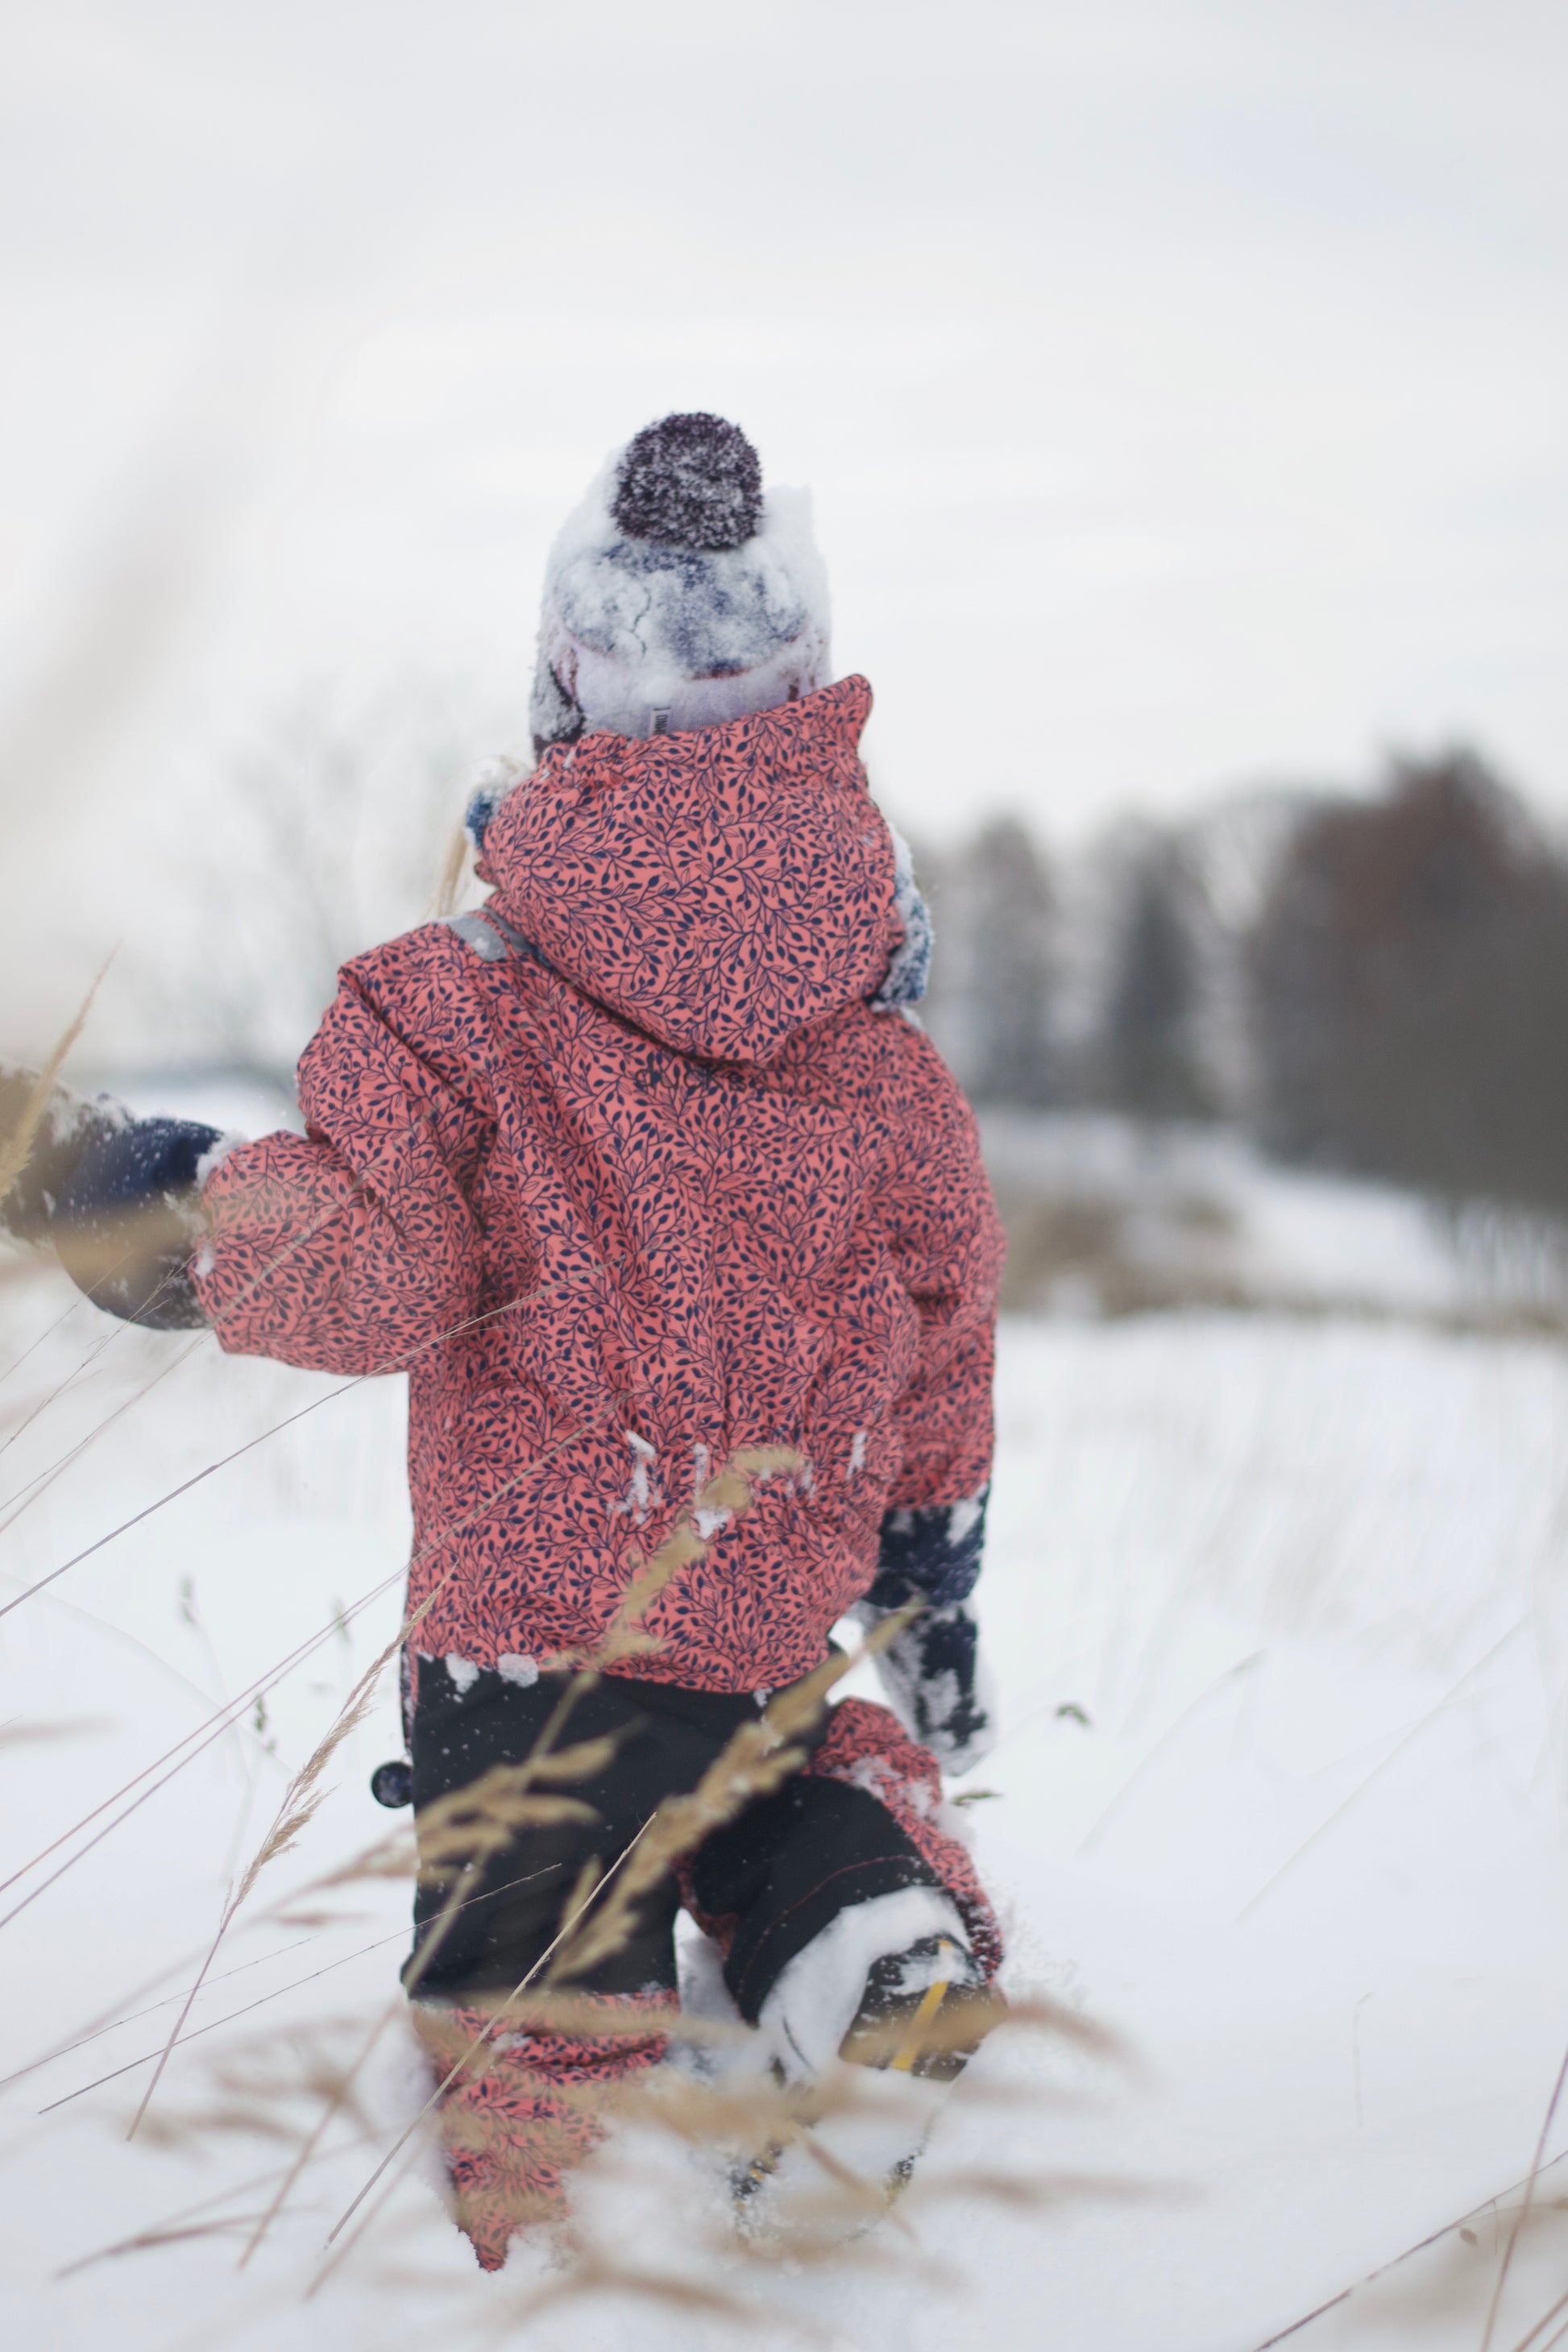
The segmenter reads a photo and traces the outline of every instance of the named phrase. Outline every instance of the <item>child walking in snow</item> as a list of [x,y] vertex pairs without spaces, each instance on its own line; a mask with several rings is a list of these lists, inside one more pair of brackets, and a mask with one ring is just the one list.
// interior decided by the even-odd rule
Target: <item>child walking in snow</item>
[[[47,1238],[100,1306],[163,1328],[212,1325],[224,1349],[347,1374],[406,1370],[414,1523],[405,1696],[416,1820],[534,1749],[577,1664],[595,1658],[636,1576],[681,1527],[700,1539],[642,1619],[640,1647],[579,1688],[566,1737],[611,1741],[572,1795],[590,1816],[522,1828],[453,1908],[437,1883],[420,1887],[407,1984],[437,2040],[476,2035],[559,1938],[584,1863],[620,1856],[667,1797],[691,1790],[738,1728],[823,1662],[836,1621],[925,1604],[879,1661],[894,1711],[854,1698],[827,1710],[803,1768],[718,1829],[642,1902],[628,1937],[574,1984],[620,2032],[534,2030],[496,2037],[447,2094],[441,2119],[461,2222],[487,2268],[502,2263],[512,2231],[561,2199],[565,2170],[596,2138],[594,2095],[657,2063],[676,1992],[675,1920],[683,1906],[718,1947],[730,2000],[782,2079],[819,2075],[868,2021],[988,1983],[1001,1958],[996,1923],[964,1849],[939,1825],[940,1769],[966,1769],[990,1738],[967,1599],[979,1570],[990,1462],[993,1337],[1001,1238],[967,1107],[910,1012],[922,990],[930,933],[904,854],[870,801],[857,748],[872,697],[858,676],[829,683],[826,592],[804,495],[763,490],[756,453],[733,425],[679,415],[647,428],[608,463],[552,551],[531,711],[536,764],[469,810],[486,903],[355,958],[299,1069],[305,1129],[229,1147],[212,1129],[55,1095],[0,1216],[20,1238]],[[793,1468],[757,1482],[743,1513],[704,1503],[715,1475],[747,1449],[785,1449]],[[20,1119],[26,1080],[0,1081],[0,1131]]]

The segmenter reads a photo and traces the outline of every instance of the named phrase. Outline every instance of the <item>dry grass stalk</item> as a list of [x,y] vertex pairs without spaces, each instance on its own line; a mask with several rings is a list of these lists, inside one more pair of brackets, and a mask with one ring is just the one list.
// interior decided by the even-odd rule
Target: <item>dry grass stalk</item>
[[470,846],[466,824],[459,822],[453,830],[443,856],[428,909],[428,919],[445,919],[456,911],[468,871]]
[[[32,1507],[115,1424],[188,1360],[205,1340],[203,1333],[172,1354],[159,1370],[82,1437],[6,1503],[10,1515],[0,1523],[0,1535],[9,1531]],[[0,1615],[5,1615],[29,1599],[44,1584],[54,1582],[54,1573],[16,1595],[0,1610]],[[121,1324],[110,1339],[118,1337],[120,1332],[136,1327]]]
[[[232,2196],[249,2197],[277,2178],[277,2167],[270,2167],[259,2173],[223,2189],[184,2208],[153,2229],[136,2232],[81,2257],[54,2274],[60,2280],[100,2263],[157,2244],[176,2242],[187,2233],[188,2228]],[[248,2226],[251,2216],[227,2217],[224,2227]]]
[[1497,2271],[1488,2309],[1479,2352],[1490,2352],[1506,2284],[1521,2237],[1529,2223],[1537,2184],[1554,2119],[1568,2083],[1568,2050],[1565,2050],[1540,2129],[1522,2200],[1516,2209]]
[[[310,1226],[274,1255],[220,1316],[177,1353],[36,1481],[9,1518],[0,1525],[2,1534],[118,1420],[142,1402],[229,1319],[251,1297],[261,1284],[288,1261],[343,1209],[345,1203],[334,1202]],[[102,1352],[135,1326],[121,1322],[89,1355]],[[38,1588],[33,1586],[6,1606],[14,1608]],[[74,1372],[52,1392],[58,1397],[76,1376]],[[403,1133],[410,1133],[424,1121],[416,1118]]]
[[[332,1202],[310,1223],[276,1252],[220,1314],[185,1347],[174,1355],[156,1372],[46,1472],[40,1475],[9,1518],[0,1524],[0,1533],[5,1532],[100,1436],[127,1412],[144,1401],[145,1397],[214,1335],[220,1335],[226,1326],[254,1296],[258,1289],[312,1240],[330,1223],[355,1202],[362,1189],[355,1184],[345,1200]],[[100,1353],[134,1327],[121,1321],[95,1351]],[[64,1570],[60,1570],[29,1588],[6,1605],[6,1610],[18,1605]],[[274,1189],[279,1213],[295,1196],[295,1187],[279,1186]],[[426,1114],[421,1113],[392,1139],[402,1140],[427,1123]],[[51,1393],[58,1397],[76,1376],[74,1372]],[[101,1549],[103,1542],[112,1539],[112,1535],[88,1549]],[[388,1370],[402,1369],[396,1364],[380,1368]],[[65,1566],[78,1565],[76,1559]],[[437,1344],[435,1339],[422,1346]]]
[[633,1655],[645,1654],[653,1644],[640,1628],[654,1602],[680,1571],[706,1554],[713,1537],[700,1532],[704,1522],[717,1530],[749,1508],[755,1483],[772,1476],[794,1475],[805,1467],[804,1458],[795,1448],[774,1446],[738,1448],[709,1480],[693,1504],[680,1514],[674,1528],[652,1558],[635,1574],[589,1663],[606,1672]]
[[[515,2018],[528,2015],[523,1997],[542,1973],[549,1988],[618,1952],[635,1927],[637,1904],[671,1866],[757,1796],[768,1793],[805,1762],[808,1751],[787,1742],[816,1725],[829,1688],[899,1634],[919,1611],[917,1602],[891,1616],[854,1655],[834,1657],[776,1697],[757,1725],[742,1725],[690,1796],[668,1800],[607,1871],[585,1863],[555,1939],[507,1997],[487,2007],[486,2025],[465,2042],[416,2117],[370,2177],[328,2237],[331,2246],[429,2113],[456,2084],[481,2069],[485,2047]],[[665,2038],[666,2019],[628,2021],[590,1999],[584,2015],[597,2021],[595,2031]],[[605,1886],[614,1889],[602,1911],[594,1913],[594,1899]],[[311,2292],[323,2284],[339,2256],[320,2273]],[[620,1883],[629,1879],[633,1894],[623,1898]],[[591,2104],[610,2104],[595,2092]],[[666,1580],[655,1580],[652,1590],[660,1591]]]
[[[634,1579],[594,1655],[593,1666],[578,1666],[535,1745],[534,1757],[548,1756],[567,1717],[596,1678],[597,1668],[617,1663],[646,1645],[640,1622],[680,1570],[705,1553],[714,1537],[700,1534],[697,1514],[709,1515],[714,1531],[749,1507],[755,1484],[770,1475],[793,1474],[804,1466],[803,1458],[793,1448],[739,1448],[679,1517],[666,1541]],[[568,1947],[597,1895],[631,1863],[644,1838],[658,1827],[656,1815],[606,1872],[596,1859],[585,1864],[564,1909],[563,1927],[552,1945],[513,1990],[512,1998],[520,1998],[562,1947]],[[431,2094],[424,2108],[374,2173],[329,2235],[331,2244],[464,2067],[492,2036],[495,2027],[489,2022],[466,2053]],[[816,1709],[797,1697],[805,1685],[775,1700],[768,1715],[780,1711],[771,1745],[814,1717]],[[630,1930],[626,1906],[616,1905],[616,1950]],[[848,1669],[848,1662],[829,1661],[833,1680]],[[907,1622],[907,1613],[889,1630],[889,1639]],[[810,1708],[797,1717],[787,1702]],[[668,1862],[662,1860],[653,1877],[661,1875]],[[742,1729],[760,1734],[763,1725]],[[644,1891],[651,1880],[638,1878]]]
[[[174,1746],[0,1882],[0,1893],[10,1887],[143,1781],[152,1783],[122,1811],[0,1918],[0,1928],[5,1927],[126,1819],[230,1728],[252,1704],[382,1596],[466,1527],[489,1515],[495,1505],[630,1400],[630,1391],[610,1398],[601,1408],[468,1511],[442,1528],[402,1567],[376,1583],[259,1676]],[[392,1648],[402,1648],[456,1570],[441,1579],[416,1612],[405,1620]],[[166,1764],[171,1768],[160,1780],[152,1779]]]
[[[412,1832],[395,1832],[353,1862],[324,1875],[302,1893],[337,1887],[357,1881],[416,1874],[417,1862]],[[264,1993],[237,2010],[182,2035],[178,2047],[222,2030],[240,2018],[390,1944],[405,1941],[406,1930],[400,1927]],[[0,2090],[107,2033],[184,1999],[178,1992],[140,2011],[101,2021],[72,2042],[54,2047],[0,2078]],[[260,1917],[281,1927],[305,1928],[300,1943],[321,1930],[342,1924],[342,1915],[326,1909],[302,1910],[297,1894]],[[155,2049],[75,2088],[38,2111],[47,2114],[157,2059]],[[266,1954],[207,1979],[209,1984],[226,1981],[281,1955]],[[542,1871],[522,1874],[492,1891],[501,1893],[544,1874]]]
[[0,1726],[0,1747],[45,1744],[88,1735],[108,1727],[101,1719],[83,1718],[70,1721],[50,1722],[13,1721]]
[[[0,1385],[10,1380],[37,1351],[54,1339],[65,1323],[77,1314],[85,1303],[79,1296],[72,1299],[0,1373]],[[37,1270],[26,1259],[18,1259],[13,1264],[0,1260],[0,1284],[9,1281],[14,1275],[33,1273]]]
[[[539,1286],[533,1290],[465,1319],[364,1374],[355,1375],[212,1462],[121,1522],[1,1606],[1,1617],[202,1483],[287,1429],[371,1380],[404,1370],[429,1349],[546,1297],[558,1297],[604,1279],[605,1268],[595,1265],[583,1274]],[[67,1467],[123,1412],[143,1400],[153,1385],[178,1369],[204,1342],[206,1334],[200,1334],[173,1358],[153,1381],[149,1381],[47,1471],[38,1475],[49,1483]],[[85,1366],[81,1366],[47,1395],[29,1421],[64,1392]],[[93,1361],[127,1327],[121,1323],[100,1342],[83,1363]],[[29,1495],[28,1501],[37,1500],[37,1493]]]
[[127,2137],[134,2137],[227,1929],[266,1866],[293,1848],[326,1798],[324,1774],[332,1756],[367,1714],[380,1679],[439,1595],[440,1584],[405,1620],[398,1633],[364,1670],[329,1730],[288,1787],[275,1820],[226,1907],[219,1925],[133,2119]]
[[[238,2045],[209,2071],[210,2103],[203,2108],[183,2111],[162,2110],[148,2118],[146,2137],[167,2147],[192,2145],[216,2135],[257,2137],[287,2143],[298,2138],[298,2127],[288,2111],[298,2105],[329,2104],[334,2114],[348,2114],[360,2138],[368,2137],[372,2126],[340,2044],[356,2028],[357,2020],[321,2018],[306,2028],[292,2028],[285,2041],[294,2063],[289,2074],[279,2074],[279,2039],[271,2034]],[[290,2167],[289,2179],[297,2177],[298,2167]]]
[[77,1234],[72,1245],[73,1278],[80,1287],[83,1276],[94,1283],[116,1274],[132,1258],[188,1254],[193,1228],[188,1214],[170,1205],[165,1196],[153,1202],[116,1210],[95,1233]]
[[[1568,2292],[1565,2292],[1542,2315],[1526,2333],[1510,2348],[1510,2352],[1551,2352],[1568,2336],[1568,2320],[1562,2317],[1568,2309]],[[1562,2326],[1553,2326],[1553,2323],[1563,2319]],[[1552,2330],[1549,2336],[1545,2332],[1549,2328]]]
[[227,1929],[264,1869],[292,1848],[316,1813],[327,1794],[323,1775],[334,1753],[368,1714],[380,1678],[432,1606],[443,1587],[437,1585],[416,1610],[407,1614],[396,1636],[371,1662],[310,1758],[290,1782],[274,1821],[224,1911],[216,1931],[131,2125],[128,2137],[134,2137]]
[[[772,2078],[706,2081],[672,2070],[614,2094],[603,2103],[630,2120],[650,2123],[691,2145],[718,2144],[748,2154],[805,2137],[817,2161],[832,2168],[826,2151],[810,2143],[811,2127],[833,2117],[856,2116],[872,2109],[879,2095],[879,2069],[874,2061],[840,2063],[810,2084],[781,2083]],[[977,2037],[1002,2026],[1054,2034],[1101,2059],[1121,2061],[1126,2055],[1114,2035],[1055,2002],[1038,1999],[1011,2004],[997,1997],[971,2002],[947,2020],[940,2015],[921,2034],[922,2050],[931,2054],[971,2050]],[[750,2029],[692,2020],[672,2027],[668,2037],[721,2043],[750,2039]],[[1010,2086],[970,2084],[966,2095],[994,2105],[1010,2105],[1015,2095]],[[895,2055],[907,2029],[889,2025],[880,2054]],[[566,2011],[564,2030],[584,2030]],[[857,2050],[871,2049],[871,2037],[858,2037]],[[1021,2099],[1032,2105],[1036,2094],[1024,2093]]]
[[317,1812],[327,1793],[323,1776],[333,1754],[367,1714],[382,1673],[396,1653],[396,1643],[386,1647],[365,1671],[326,1736],[289,1785],[272,1824],[226,1905],[215,1937],[195,1979],[126,2136],[134,2138],[228,1928],[265,1867],[292,1848]]
[[424,1807],[418,1827],[417,1874],[423,1884],[447,1885],[476,1878],[488,1861],[510,1844],[519,1830],[568,1822],[588,1823],[598,1818],[593,1808],[576,1799],[531,1793],[536,1783],[552,1780],[578,1780],[604,1768],[619,1742],[607,1738],[581,1743],[552,1756],[531,1756],[519,1766],[495,1765],[476,1781]]
[[[70,1389],[89,1372],[121,1328],[111,1321],[65,1379],[47,1390],[29,1405],[12,1408],[14,1422],[0,1450],[3,1456],[60,1396]],[[4,1377],[8,1379],[68,1318],[89,1302],[79,1292],[68,1308],[10,1366]],[[35,1273],[40,1269],[35,1256],[30,1254],[0,1269],[0,1275],[6,1277]]]
[[531,2320],[563,2303],[595,2296],[620,2296],[689,2313],[755,2324],[756,2309],[746,2300],[721,2288],[614,2261],[598,2249],[579,2251],[568,2275],[527,2297],[521,2315]]
[[68,2264],[54,2274],[60,2283],[100,2263],[137,2252],[151,2251],[213,2238],[233,2237],[249,2225],[253,2216],[240,2214],[216,2218],[209,2221],[161,2227],[138,2232]]
[[662,1801],[635,1857],[619,1876],[614,1894],[569,1937],[545,1979],[552,1986],[582,1976],[620,1950],[635,1929],[639,1906],[668,1872],[754,1800],[772,1793],[807,1760],[808,1749],[798,1743],[818,1725],[830,1689],[866,1657],[874,1654],[905,1629],[919,1609],[912,1603],[879,1625],[857,1654],[835,1655],[773,1698],[759,1720],[740,1726],[692,1791]]
[[[573,1799],[536,1792],[541,1781],[581,1779],[605,1766],[618,1743],[613,1738],[591,1740],[560,1751],[554,1743],[594,1677],[579,1673],[563,1692],[529,1758],[517,1767],[498,1766],[476,1783],[424,1810],[418,1827],[418,1868],[432,1883],[447,1885],[447,1896],[423,1942],[406,1984],[410,1995],[432,1961],[488,1862],[512,1842],[519,1828],[595,1819],[592,1809]],[[336,2104],[328,2100],[245,2249],[240,2267],[249,2261],[332,2120]],[[395,2000],[377,2021],[348,2074],[352,2084],[402,2004]],[[437,1596],[433,1593],[417,1614],[422,1615]]]
[[[1019,2174],[976,2166],[917,2183],[895,2201],[880,2185],[856,2173],[814,2134],[814,2125],[869,2110],[873,2080],[861,2066],[843,2065],[809,2091],[755,2079],[738,2084],[706,2086],[661,2069],[614,2102],[623,2118],[636,2126],[669,2131],[689,2147],[721,2153],[730,2169],[761,2147],[778,2149],[797,2139],[823,2178],[817,2192],[795,2184],[785,2232],[719,2221],[697,2240],[708,2255],[763,2277],[783,2266],[795,2273],[850,2261],[859,2268],[894,2266],[903,2274],[919,2256],[913,2223],[921,2212],[955,2202],[983,2203],[1023,2216],[1070,2199],[1126,2200],[1156,2194],[1158,2184],[1064,2170]],[[579,2219],[541,2214],[553,2223],[563,2274],[517,2307],[517,2317],[530,2320],[552,2305],[608,2293],[637,2294],[647,2277],[658,2284],[661,2274],[631,2268],[598,2242]],[[724,2295],[735,2316],[755,2324],[758,2307],[748,2294],[705,2287]],[[867,2233],[890,2219],[900,2234],[896,2249]],[[639,2179],[647,2160],[627,2148],[619,2168]],[[961,2096],[990,2100],[997,2091],[967,2084]],[[1085,2026],[1085,2036],[1109,2050],[1110,2039]],[[1009,2023],[1028,2021],[1026,2010],[1010,2013]],[[677,2291],[698,2281],[668,2280]],[[1054,2010],[1038,2022],[1060,2023]]]
[[[508,2023],[602,2033],[614,2029],[602,2006],[568,1987],[625,1940],[640,1895],[705,1836],[806,1760],[801,1739],[816,1726],[831,1688],[858,1660],[835,1658],[773,1701],[765,1716],[742,1728],[689,1796],[670,1801],[608,1873],[590,1865],[572,1895],[544,1984],[528,1997],[537,1969],[487,2019],[485,2031],[455,2053],[447,2081],[482,2063],[483,2045]],[[708,1548],[689,1513],[636,1578],[592,1662],[581,1661],[550,1734],[524,1766],[510,1767],[421,1817],[419,1866],[458,1903],[485,1863],[520,1830],[549,1818],[580,1820],[586,1809],[556,1791],[609,1761],[609,1744],[588,1740],[561,1750],[552,1745],[577,1693],[591,1686],[599,1666],[637,1655],[649,1644],[642,1620],[676,1576]],[[658,2112],[665,2126],[692,2143],[766,2142],[790,2122],[789,2101],[755,2084],[721,2093],[708,2085],[668,2084],[662,2069]],[[654,2294],[695,2309],[745,2309],[732,2299],[692,2283],[655,2278],[606,2262],[598,2250],[580,2245],[571,2275],[550,2292],[550,2299],[597,2293]],[[260,1873],[295,1842],[320,1799],[320,1776],[351,1724],[342,1717],[294,1783],[246,1874],[227,1916],[251,1893]],[[279,2213],[331,2117],[350,2108],[369,2043],[348,2065],[319,2068],[307,2085],[322,2111],[266,2210],[249,2221],[247,2259]],[[799,1469],[799,1457],[783,1448],[739,1455],[710,1482],[694,1509],[742,1512],[756,1478]],[[411,1857],[406,1835],[384,1842],[317,1884],[323,1886],[407,1869]],[[262,2129],[259,2089],[238,2086],[207,2122],[213,2129]],[[1069,2013],[1048,2009],[1037,2020],[1102,2049],[1110,2040]],[[736,2029],[661,2018],[654,2030],[693,2040],[719,2039]],[[405,2145],[413,2127],[384,2159],[331,2234],[334,2241]],[[830,2179],[828,2201],[842,2217],[843,2200],[864,2199],[865,2183]],[[833,2112],[855,2103],[858,2070],[843,2069],[849,2080],[827,2095]],[[878,1630],[862,1655],[896,1637],[912,1611]],[[418,1611],[370,1671],[376,1675],[416,1626]],[[640,2099],[605,2101],[635,2117],[642,2114],[647,2090]],[[646,2039],[650,2024],[646,2016],[625,2020],[625,2032]],[[1005,2193],[1017,2202],[1026,2193],[1010,2179]],[[1027,2011],[1008,2012],[1012,2023],[1035,2021]]]
[[[489,2021],[479,2034],[466,2042],[462,2053],[377,2166],[327,2236],[330,2249],[382,2178],[388,2173],[421,2126],[474,2056],[493,2038],[494,2026]],[[554,1940],[515,1989],[513,1998],[528,1987],[575,1925],[577,1916],[599,1886],[609,1882],[635,1849],[644,1832],[640,1831],[608,1870],[601,1872],[596,1862],[585,1864],[566,1908],[564,1925]],[[363,2222],[320,2270],[309,2292],[313,2296],[379,2210],[379,2202],[367,2214]],[[396,2187],[399,2174],[394,2173],[381,2201]]]
[[0,1204],[4,1202],[30,1158],[61,1070],[83,1032],[97,994],[112,961],[112,950],[91,983],[77,1013],[49,1055],[26,1100],[21,1119],[9,1136],[0,1139]]

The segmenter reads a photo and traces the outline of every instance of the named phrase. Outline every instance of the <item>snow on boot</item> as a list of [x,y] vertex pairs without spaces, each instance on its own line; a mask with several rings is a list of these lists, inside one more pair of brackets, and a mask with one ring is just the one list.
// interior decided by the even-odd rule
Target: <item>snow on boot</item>
[[[934,1979],[917,1955],[933,1953],[940,1943],[954,1953],[955,1981],[980,1986],[983,1979],[956,1905],[944,1891],[920,1884],[846,1907],[785,1966],[763,2004],[758,2021],[778,2077],[788,2082],[819,2079],[841,2055],[864,2063],[890,2063],[890,2058],[870,2059],[872,2043],[900,2003],[916,2006]],[[858,2036],[860,2051],[847,2046]]]
[[944,2083],[955,2079],[997,2018],[999,2000],[985,1985],[980,1968],[964,1945],[946,1935],[932,1935],[876,1962],[869,1973],[860,2008],[841,2048],[844,2060]]
[[801,2128],[795,2137],[759,2152],[735,2179],[737,2200],[764,2205],[768,2224],[792,2231],[869,2227],[905,2182],[923,2147],[946,2090],[1001,2012],[972,1951],[955,1904],[936,1887],[912,1886],[846,1909],[786,1966],[763,2007],[758,2024],[777,2080],[801,2088]]

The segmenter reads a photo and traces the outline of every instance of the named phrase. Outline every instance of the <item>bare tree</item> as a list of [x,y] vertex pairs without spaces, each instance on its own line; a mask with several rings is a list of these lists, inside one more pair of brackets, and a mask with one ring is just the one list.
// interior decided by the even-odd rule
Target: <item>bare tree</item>
[[170,860],[174,879],[162,935],[141,945],[137,972],[158,1059],[249,1069],[289,1086],[298,1055],[335,992],[337,970],[352,955],[420,921],[430,910],[446,854],[460,819],[474,752],[458,750],[459,729],[434,696],[409,688],[348,710],[323,691],[309,693],[208,793],[197,829],[186,824]]

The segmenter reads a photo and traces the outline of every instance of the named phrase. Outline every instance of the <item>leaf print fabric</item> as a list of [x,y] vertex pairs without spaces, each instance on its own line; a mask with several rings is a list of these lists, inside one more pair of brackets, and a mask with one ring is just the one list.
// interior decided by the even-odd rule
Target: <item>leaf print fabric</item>
[[700,732],[630,740],[599,734],[550,752],[489,820],[482,867],[506,932],[534,950],[488,961],[446,925],[426,925],[354,961],[300,1069],[306,1136],[277,1135],[231,1152],[205,1189],[212,1230],[195,1280],[225,1348],[344,1372],[407,1371],[417,1647],[492,1666],[500,1656],[553,1657],[594,1645],[632,1578],[737,1447],[788,1445],[804,1458],[796,1475],[772,1478],[654,1604],[640,1675],[714,1691],[779,1686],[820,1661],[831,1624],[870,1586],[886,1509],[963,1502],[990,1473],[992,1340],[1002,1242],[969,1110],[926,1037],[869,1005],[900,940],[892,847],[857,755],[870,688],[853,677],[793,705]]

